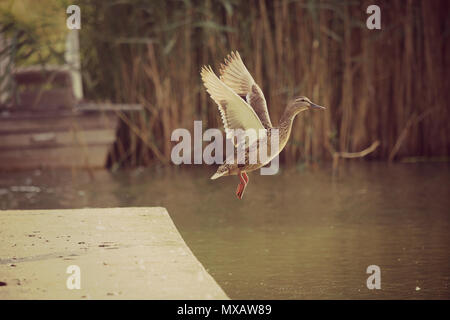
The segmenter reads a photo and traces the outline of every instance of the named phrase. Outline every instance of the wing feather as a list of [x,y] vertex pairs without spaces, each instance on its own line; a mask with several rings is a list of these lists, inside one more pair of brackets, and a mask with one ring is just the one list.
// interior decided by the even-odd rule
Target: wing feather
[[208,93],[218,106],[222,119],[225,128],[228,136],[230,129],[240,129],[245,130],[252,129],[256,130],[256,134],[258,134],[260,129],[265,129],[254,109],[239,96],[234,91],[218,78],[212,70],[210,66],[206,67],[203,67],[201,71],[201,76]]
[[231,53],[225,60],[225,64],[221,64],[220,73],[220,79],[229,87],[240,96],[245,96],[247,101],[254,110],[263,125],[267,129],[272,127],[270,117],[268,111],[267,104],[263,92],[254,80],[244,64],[238,52],[237,51]]

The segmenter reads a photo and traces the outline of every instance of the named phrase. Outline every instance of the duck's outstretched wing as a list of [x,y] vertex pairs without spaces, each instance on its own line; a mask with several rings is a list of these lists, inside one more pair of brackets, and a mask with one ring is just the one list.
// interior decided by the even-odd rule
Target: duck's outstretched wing
[[212,70],[210,66],[206,67],[204,66],[201,71],[201,77],[206,88],[211,97],[216,103],[218,106],[222,119],[228,137],[232,136],[230,130],[231,129],[241,129],[243,130],[254,129],[258,135],[260,129],[265,129],[253,108],[234,92],[234,91],[218,78]]
[[229,87],[240,96],[245,96],[247,101],[255,111],[264,127],[267,129],[272,127],[270,117],[268,112],[267,105],[263,92],[254,80],[244,64],[238,52],[237,51],[231,53],[225,60],[225,64],[221,64],[220,71],[220,79]]

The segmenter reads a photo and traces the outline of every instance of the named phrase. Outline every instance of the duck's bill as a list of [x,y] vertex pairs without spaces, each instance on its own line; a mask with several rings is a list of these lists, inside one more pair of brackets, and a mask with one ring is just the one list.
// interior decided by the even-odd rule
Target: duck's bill
[[325,107],[312,103],[311,104],[311,108],[323,109],[327,109]]

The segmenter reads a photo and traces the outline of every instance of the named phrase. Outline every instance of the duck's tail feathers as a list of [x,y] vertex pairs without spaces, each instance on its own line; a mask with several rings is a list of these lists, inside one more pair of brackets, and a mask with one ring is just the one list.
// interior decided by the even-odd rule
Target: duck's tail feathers
[[211,178],[211,180],[214,180],[220,177],[221,177],[227,173],[227,170],[222,171],[219,169]]

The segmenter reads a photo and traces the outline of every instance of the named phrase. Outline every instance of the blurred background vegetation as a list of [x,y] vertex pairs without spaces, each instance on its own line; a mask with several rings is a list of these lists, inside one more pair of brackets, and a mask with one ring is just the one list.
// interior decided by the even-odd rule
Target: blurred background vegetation
[[375,141],[380,141],[380,146],[367,158],[385,160],[399,160],[413,157],[448,160],[450,130],[448,105],[450,88],[447,74],[450,66],[448,0],[420,1],[416,0],[376,1],[381,9],[381,30],[367,30],[366,25],[366,9],[373,1],[356,0],[242,1],[233,0],[171,1],[117,0],[105,1],[83,0],[72,3],[65,1],[4,1],[0,2],[1,31],[12,41],[7,52],[17,65],[63,63],[66,9],[69,4],[78,4],[81,9],[80,49],[84,92],[86,99],[130,103],[142,103],[145,112],[129,115],[121,114],[122,124],[111,160],[114,167],[148,165],[156,162],[170,163],[171,142],[170,137],[173,130],[180,127],[192,129],[194,120],[202,120],[205,128],[222,127],[216,106],[206,93],[200,81],[199,71],[202,65],[211,64],[215,70],[231,50],[238,50],[252,75],[265,93],[273,123],[277,123],[289,98],[296,95],[305,95],[328,108],[326,112],[304,114],[296,120],[291,139],[281,157],[283,163],[314,162],[331,159],[336,152],[356,152],[366,148]]

